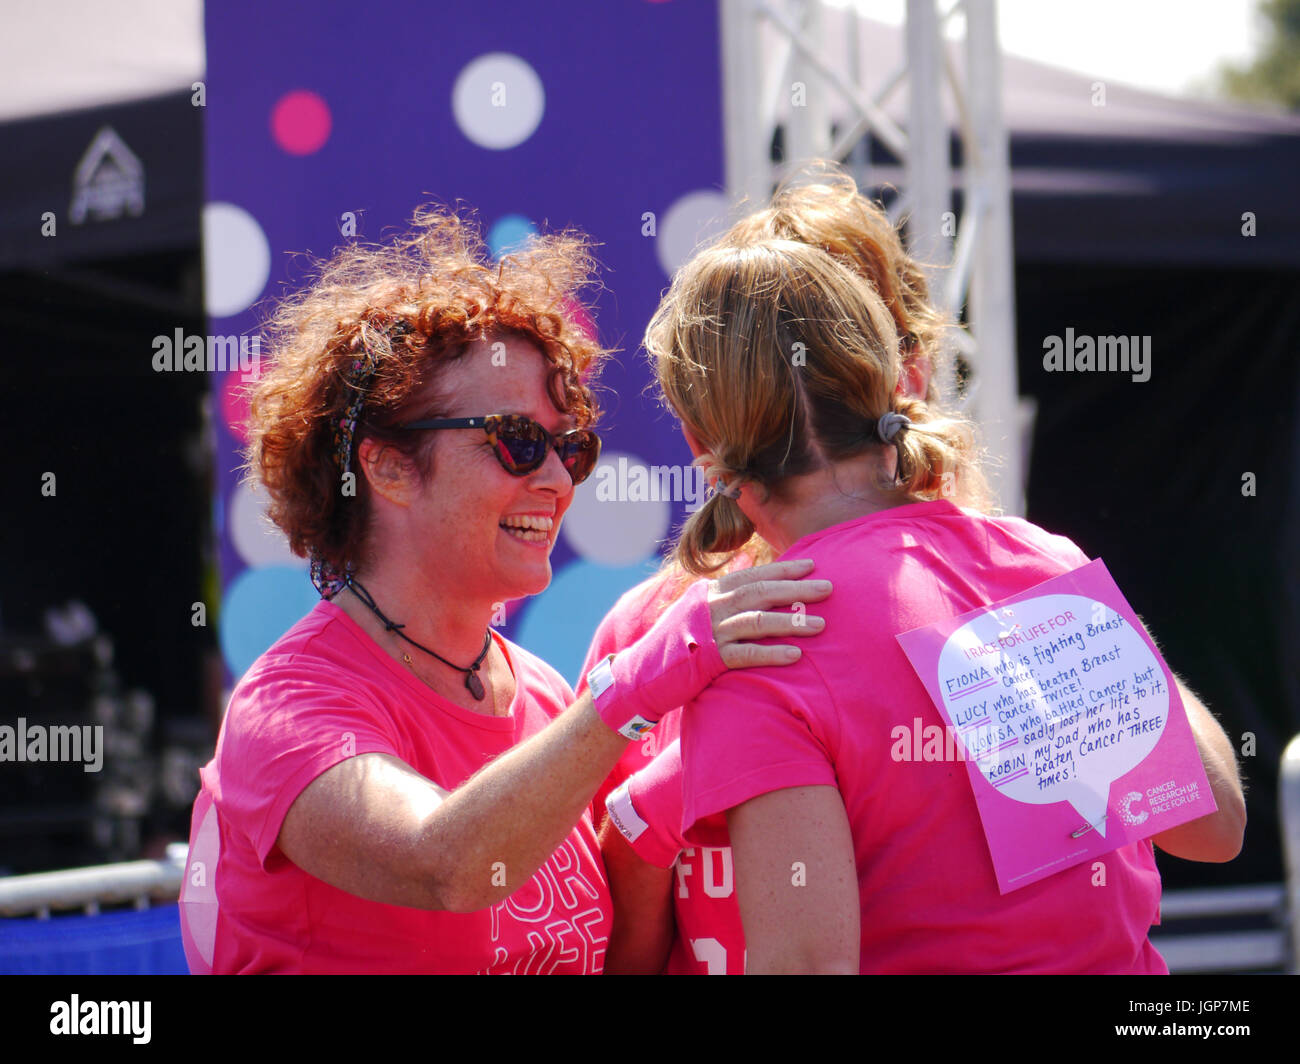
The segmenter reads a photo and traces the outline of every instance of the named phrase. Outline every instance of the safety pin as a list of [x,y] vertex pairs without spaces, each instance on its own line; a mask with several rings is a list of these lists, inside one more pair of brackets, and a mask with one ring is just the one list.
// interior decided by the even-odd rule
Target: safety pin
[[[1071,838],[1077,839],[1095,829],[1096,825],[1092,824],[1088,824],[1083,827],[1071,833]],[[1102,817],[1097,823],[1099,825],[1108,818],[1108,814]]]

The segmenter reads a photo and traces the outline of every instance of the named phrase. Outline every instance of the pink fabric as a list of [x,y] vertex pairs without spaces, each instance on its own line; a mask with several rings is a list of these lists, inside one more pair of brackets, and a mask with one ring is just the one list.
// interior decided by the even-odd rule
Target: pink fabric
[[[591,668],[606,657],[632,645],[647,632],[671,603],[678,587],[671,571],[662,571],[622,595],[597,628],[578,680],[576,690],[580,695],[586,688],[586,677]],[[647,765],[680,734],[680,713],[674,709],[661,717],[659,724],[640,741],[631,743],[607,780],[596,793],[591,809],[594,823],[599,824],[605,815],[607,796],[616,786]],[[752,563],[746,555],[740,555],[731,565],[732,570],[750,567]]]
[[[695,827],[696,846],[687,845],[680,833],[682,806],[682,766],[679,742],[673,741],[647,766],[628,779],[609,799],[610,815],[641,859],[662,868],[676,867],[673,891],[676,934],[664,974],[744,974],[745,957],[744,934],[735,892],[734,871],[724,815],[707,818]],[[634,815],[618,817],[619,809],[626,810],[629,803]]]
[[708,581],[697,581],[653,623],[639,640],[617,651],[603,679],[598,672],[584,673],[584,682],[593,685],[594,704],[604,723],[630,738],[639,738],[667,712],[676,709],[703,690],[711,680],[727,670],[713,636],[708,600]]
[[450,791],[489,761],[542,729],[573,700],[565,681],[539,659],[498,637],[518,683],[510,717],[492,717],[464,710],[440,698],[388,656],[339,608],[324,600],[255,663],[233,693],[214,758],[201,772],[203,787],[194,810],[189,873],[182,899],[183,933],[192,970],[224,972],[600,973],[612,915],[608,887],[589,815],[584,818],[527,885],[496,906],[469,914],[434,912],[367,901],[319,881],[293,865],[275,845],[284,816],[307,784],[344,758],[375,751],[391,754]]
[[[630,744],[612,773],[595,795],[592,818],[598,823],[606,814],[607,799],[614,790],[645,769],[652,773],[637,781],[633,806],[645,805],[648,832],[634,848],[649,863],[675,868],[673,895],[677,931],[664,974],[742,973],[744,962],[743,932],[735,899],[730,849],[726,846],[725,817],[719,816],[712,821],[719,844],[684,847],[680,832],[681,811],[680,710],[673,710],[641,741]],[[639,640],[659,618],[675,591],[673,576],[663,571],[624,594],[597,628],[581,674],[578,691],[582,691],[587,673],[595,663]],[[751,560],[743,554],[732,562],[731,570],[750,567]]]
[[803,645],[802,660],[789,667],[731,670],[685,710],[682,741],[685,839],[699,841],[709,819],[766,792],[805,785],[838,786],[848,813],[860,883],[862,972],[1162,973],[1168,970],[1146,936],[1158,916],[1160,881],[1149,842],[1127,846],[1103,857],[1105,885],[1093,886],[1093,865],[1079,865],[1004,896],[1000,895],[964,764],[938,761],[895,762],[890,757],[892,728],[944,724],[895,640],[896,634],[953,616],[1027,588],[1088,561],[1075,545],[1016,518],[983,518],[942,500],[900,507],[828,528],[794,543],[785,556],[814,558],[816,577],[832,580],[835,593],[817,608],[827,619],[826,632]]

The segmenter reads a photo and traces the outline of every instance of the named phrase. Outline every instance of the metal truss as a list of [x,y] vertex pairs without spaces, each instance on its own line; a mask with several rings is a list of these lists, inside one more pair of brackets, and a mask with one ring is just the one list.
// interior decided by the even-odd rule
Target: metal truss
[[[829,40],[829,11],[817,0],[721,0],[726,182],[730,199],[758,210],[784,176],[809,158],[831,158],[844,164],[867,192],[880,186],[884,176],[903,178],[889,210],[896,221],[905,218],[908,249],[921,262],[941,265],[928,268],[932,296],[955,321],[964,316],[967,330],[950,330],[951,346],[936,368],[939,397],[979,421],[990,458],[989,478],[999,504],[1005,513],[1022,514],[1033,402],[1018,398],[1008,136],[1002,117],[1000,53],[997,40],[995,0],[957,0],[940,14],[936,0],[907,0],[904,62],[900,69],[882,72],[874,57],[861,55],[856,15],[847,15],[854,32],[851,41]],[[942,38],[944,26],[957,15],[965,20],[965,72],[958,71]],[[889,99],[905,82],[908,90],[907,127],[903,128],[885,112]],[[955,162],[941,101],[945,82],[950,90],[960,156]],[[895,158],[902,166],[872,166],[869,139]],[[954,212],[953,190],[959,186],[964,196],[959,220]],[[774,163],[772,147],[779,136],[783,159]]]

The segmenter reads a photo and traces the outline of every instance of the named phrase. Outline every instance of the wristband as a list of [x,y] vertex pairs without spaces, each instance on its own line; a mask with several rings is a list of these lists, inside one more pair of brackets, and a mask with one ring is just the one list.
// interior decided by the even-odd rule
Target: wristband
[[587,681],[596,711],[607,725],[628,739],[638,739],[653,727],[664,714],[690,701],[727,668],[715,641],[707,598],[709,582],[701,579],[691,586],[659,619],[643,637],[624,650],[603,660],[588,672]]

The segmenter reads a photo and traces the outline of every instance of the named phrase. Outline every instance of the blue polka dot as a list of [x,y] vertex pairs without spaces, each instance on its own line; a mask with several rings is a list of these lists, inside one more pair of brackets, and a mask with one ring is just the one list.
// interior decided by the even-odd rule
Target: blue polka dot
[[525,244],[529,238],[537,233],[537,228],[531,220],[519,214],[508,214],[497,220],[490,229],[486,239],[491,254],[495,259],[508,252],[517,250]]
[[581,560],[573,562],[555,576],[549,588],[526,606],[513,638],[520,645],[543,659],[574,686],[597,626],[622,594],[656,572],[661,565],[658,556],[636,565],[621,567],[609,567]]
[[267,566],[245,570],[227,588],[221,608],[219,639],[226,665],[236,680],[278,639],[319,602],[319,595],[302,569],[283,566]]

